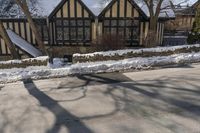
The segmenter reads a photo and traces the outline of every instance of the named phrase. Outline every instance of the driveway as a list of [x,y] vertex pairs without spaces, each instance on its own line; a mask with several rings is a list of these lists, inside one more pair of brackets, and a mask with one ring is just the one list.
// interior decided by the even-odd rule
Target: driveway
[[139,72],[118,73],[91,75],[86,75],[62,78],[36,81],[28,80],[11,84],[1,85],[0,90],[0,133],[200,133],[200,65],[197,64],[180,67],[166,68],[159,70],[155,70]]

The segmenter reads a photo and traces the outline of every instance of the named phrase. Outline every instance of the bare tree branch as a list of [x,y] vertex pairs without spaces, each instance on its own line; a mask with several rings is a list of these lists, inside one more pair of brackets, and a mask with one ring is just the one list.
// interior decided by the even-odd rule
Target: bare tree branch
[[46,51],[44,43],[43,43],[41,35],[38,29],[38,28],[33,20],[33,19],[30,12],[29,11],[29,10],[26,0],[15,0],[18,5],[19,5],[26,16],[32,30],[34,34],[39,47],[43,54],[47,54],[47,51]]
[[3,38],[3,39],[8,47],[11,53],[13,59],[20,59],[20,57],[16,50],[15,45],[14,46],[8,35],[4,26],[3,27],[3,23],[0,19],[0,37]]

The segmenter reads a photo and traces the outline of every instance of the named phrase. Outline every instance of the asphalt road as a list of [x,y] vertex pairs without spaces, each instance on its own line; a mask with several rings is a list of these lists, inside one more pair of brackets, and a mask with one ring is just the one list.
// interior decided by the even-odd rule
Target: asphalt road
[[139,72],[117,73],[93,75],[86,75],[74,77],[69,77],[57,79],[42,80],[36,81],[29,80],[0,86],[0,133],[200,133],[200,64],[195,64],[176,68],[167,68],[159,70],[155,70]]

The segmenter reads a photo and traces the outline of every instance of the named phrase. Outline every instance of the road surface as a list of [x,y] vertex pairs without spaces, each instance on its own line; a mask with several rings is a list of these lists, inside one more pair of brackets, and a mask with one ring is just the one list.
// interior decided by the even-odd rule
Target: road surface
[[117,73],[92,75],[88,75],[36,81],[28,80],[11,84],[1,85],[0,90],[0,133],[200,133],[200,65],[197,64],[180,67],[166,68],[159,70],[155,70],[139,72]]

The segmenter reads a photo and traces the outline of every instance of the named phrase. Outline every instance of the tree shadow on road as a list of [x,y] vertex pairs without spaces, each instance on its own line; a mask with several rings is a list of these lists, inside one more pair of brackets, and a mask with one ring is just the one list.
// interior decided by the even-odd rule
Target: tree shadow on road
[[38,89],[37,87],[31,79],[25,81],[23,81],[25,88],[28,90],[29,94],[36,98],[39,101],[40,105],[41,106],[46,108],[51,112],[53,113],[56,119],[54,124],[52,128],[47,131],[46,133],[59,133],[60,130],[62,126],[66,127],[68,129],[69,133],[92,133],[92,131],[82,122],[79,119],[64,108],[58,104],[58,102],[53,99]]
[[[189,82],[186,84],[191,86],[191,88],[186,87],[183,85],[177,86],[175,83],[183,79],[181,75],[176,77],[171,78],[167,77],[163,77],[158,79],[151,80],[137,81],[133,81],[129,78],[124,75],[119,73],[114,76],[96,75],[80,75],[76,77],[80,80],[85,82],[79,85],[75,84],[74,88],[70,85],[71,89],[86,87],[89,85],[102,84],[107,84],[107,85],[103,94],[113,99],[115,108],[111,111],[104,114],[97,114],[89,116],[85,116],[78,118],[72,114],[64,108],[57,103],[61,101],[54,100],[43,92],[40,91],[33,82],[31,79],[28,83],[24,81],[24,85],[27,89],[29,93],[39,101],[41,106],[46,108],[54,114],[56,118],[56,121],[52,128],[45,133],[58,133],[61,127],[64,126],[68,129],[70,133],[80,133],[78,132],[90,133],[92,132],[86,125],[78,120],[89,120],[99,118],[103,118],[111,116],[121,111],[127,113],[137,113],[142,116],[151,115],[151,111],[148,111],[148,109],[152,110],[159,111],[167,113],[173,113],[180,116],[189,118],[194,120],[199,121],[200,109],[198,102],[199,99],[198,96],[200,93],[200,86]],[[145,97],[147,101],[138,102],[134,97],[135,93],[140,93],[139,97],[141,98]],[[184,77],[184,80],[190,80],[198,82],[200,79],[195,77]],[[88,91],[83,91],[83,96],[73,100],[80,100],[87,95]],[[67,87],[67,81],[65,85],[58,87],[63,89]],[[158,105],[153,101],[158,101],[162,103]],[[159,116],[153,114],[153,117],[159,117],[156,119],[160,119]],[[116,91],[120,91],[122,94],[116,94]],[[131,98],[130,97],[130,93],[134,93]],[[157,122],[158,125],[162,123]],[[132,114],[129,116],[134,117]],[[169,106],[169,108],[165,106]]]
[[[173,106],[180,109],[181,110],[185,111],[191,115],[183,114],[185,117],[189,117],[193,116],[193,119],[196,119],[196,116],[200,116],[200,107],[197,103],[198,99],[192,99],[192,97],[197,97],[200,93],[200,86],[193,84],[187,83],[187,84],[196,89],[191,89],[183,86],[181,87],[173,84],[181,80],[182,76],[178,77],[175,77],[171,79],[167,77],[164,77],[160,79],[140,81],[140,82],[136,81],[126,80],[132,82],[121,82],[120,80],[116,80],[116,78],[109,78],[104,76],[94,75],[81,75],[77,78],[87,81],[94,82],[98,82],[104,84],[108,84],[112,83],[112,87],[108,87],[106,92],[105,93],[106,95],[110,95],[115,101],[115,106],[116,106],[122,101],[126,104],[135,101],[131,101],[127,99],[127,93],[131,92],[132,91],[137,92],[141,94],[151,100],[158,100],[163,102],[168,105]],[[113,93],[116,89],[121,87],[125,89],[121,89],[121,93],[122,92],[124,96],[123,97],[119,97]],[[178,91],[176,96],[174,92],[163,92],[166,88],[170,90],[171,91]],[[94,118],[99,117],[101,117],[97,115],[97,116],[86,117],[86,119],[90,119]],[[200,81],[200,79],[194,78],[192,80],[197,82]],[[120,110],[119,109],[119,105],[116,109],[115,113]],[[166,96],[165,94],[175,95],[174,96],[174,97],[170,96]],[[188,80],[192,78],[186,78],[185,76],[185,80]],[[181,96],[184,95],[187,94],[186,98]],[[158,110],[162,108],[158,107],[155,106]],[[167,85],[172,85],[168,88]],[[186,101],[190,99],[192,101]],[[166,112],[169,110],[165,110]],[[114,111],[113,113],[110,114],[114,114]],[[128,89],[129,91],[126,90]],[[194,101],[196,102],[191,102]],[[104,115],[107,116],[109,115]]]

